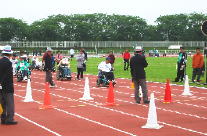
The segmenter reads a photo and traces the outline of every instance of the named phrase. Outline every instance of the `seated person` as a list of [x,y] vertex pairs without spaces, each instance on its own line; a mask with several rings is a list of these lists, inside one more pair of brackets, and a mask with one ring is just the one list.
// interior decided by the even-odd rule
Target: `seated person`
[[69,58],[63,57],[63,59],[59,62],[58,66],[61,73],[62,72],[63,73],[63,77],[70,77],[71,73],[70,68],[70,63],[68,59]]
[[23,80],[27,80],[27,76],[29,75],[29,66],[30,66],[26,59],[26,56],[24,55],[22,56],[21,56],[19,61],[18,62],[16,66],[17,71],[21,70],[20,71],[22,72],[23,76]]
[[113,70],[112,66],[110,62],[110,58],[108,56],[105,61],[103,61],[98,65],[99,75],[102,74],[100,75],[105,75],[107,79],[114,82],[114,77]]

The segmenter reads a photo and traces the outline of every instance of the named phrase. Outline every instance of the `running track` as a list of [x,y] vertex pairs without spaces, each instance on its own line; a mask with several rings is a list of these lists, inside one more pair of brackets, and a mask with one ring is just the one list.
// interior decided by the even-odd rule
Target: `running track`
[[55,81],[57,86],[58,87],[50,89],[51,93],[52,105],[57,106],[53,109],[39,110],[39,106],[43,103],[44,90],[45,86],[44,80],[45,76],[44,72],[37,71],[33,71],[32,76],[32,81],[31,83],[34,102],[26,103],[22,101],[25,97],[26,83],[17,83],[15,78],[15,106],[16,111],[15,118],[19,124],[14,126],[10,126],[0,125],[0,136],[133,136],[131,135],[143,136],[203,136],[207,135],[207,88],[201,88],[191,87],[192,96],[182,96],[183,86],[177,86],[173,85],[171,86],[173,103],[167,104],[162,103],[165,88],[165,84],[157,83],[148,83],[149,94],[154,91],[155,94],[158,119],[160,125],[164,125],[164,127],[158,130],[146,129],[140,128],[147,122],[148,109],[148,105],[134,103],[133,93],[133,89],[130,88],[131,81],[127,79],[117,79],[117,84],[114,89],[116,106],[105,106],[106,98],[108,92],[108,88],[96,88],[96,76],[88,75],[84,75],[89,77],[91,95],[94,99],[94,101],[82,101],[78,99],[83,96],[84,84],[84,80],[79,81],[75,80],[69,81]]

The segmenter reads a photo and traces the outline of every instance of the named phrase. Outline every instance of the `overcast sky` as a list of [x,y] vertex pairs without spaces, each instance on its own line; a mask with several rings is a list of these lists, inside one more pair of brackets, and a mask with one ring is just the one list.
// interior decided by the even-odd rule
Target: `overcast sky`
[[64,15],[79,14],[88,14],[99,13],[112,14],[129,15],[138,16],[146,20],[150,24],[154,24],[154,22],[159,16],[176,14],[185,13],[194,13],[192,12],[207,14],[207,0],[0,0],[0,18],[9,17],[13,17],[17,19],[21,19],[30,24],[34,21],[46,18],[51,15],[64,14]]

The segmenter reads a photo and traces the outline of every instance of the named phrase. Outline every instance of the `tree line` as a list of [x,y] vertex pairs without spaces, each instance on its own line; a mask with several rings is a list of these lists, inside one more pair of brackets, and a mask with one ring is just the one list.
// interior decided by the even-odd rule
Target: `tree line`
[[200,28],[203,22],[207,19],[207,15],[200,13],[184,14],[180,14],[161,16],[156,19],[156,25],[148,25],[145,19],[141,18],[137,16],[115,15],[109,15],[98,13],[100,14],[85,14],[63,15],[56,15],[50,16],[45,19],[40,20],[36,21],[29,25],[20,19],[10,18],[0,18],[0,41],[16,41],[14,40],[23,41],[25,40],[30,41],[202,41],[207,40],[207,37],[203,36]]

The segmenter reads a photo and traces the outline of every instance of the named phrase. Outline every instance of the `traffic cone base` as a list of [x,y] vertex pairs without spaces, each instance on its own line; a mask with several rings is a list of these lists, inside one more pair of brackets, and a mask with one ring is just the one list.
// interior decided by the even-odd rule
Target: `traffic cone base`
[[91,97],[90,94],[89,81],[88,77],[86,77],[85,80],[84,93],[82,98],[78,98],[81,100],[86,100],[84,101],[93,100],[95,99]]
[[42,110],[47,109],[51,109],[55,108],[55,106],[49,105],[44,105],[44,104],[40,106],[39,109]]
[[148,114],[147,123],[143,126],[141,128],[155,129],[159,129],[163,127],[163,126],[158,124],[157,119],[156,105],[155,104],[154,93],[151,93],[150,97],[149,110]]
[[86,100],[86,101],[90,100],[94,100],[94,98],[90,97],[83,97],[78,99],[82,100]]
[[149,124],[151,125],[147,124],[143,126],[142,127],[142,128],[155,129],[159,129],[163,127],[163,125],[155,124]]
[[33,102],[34,101],[32,97],[32,95],[31,82],[29,78],[27,81],[26,93],[25,100],[24,98],[23,102]]

